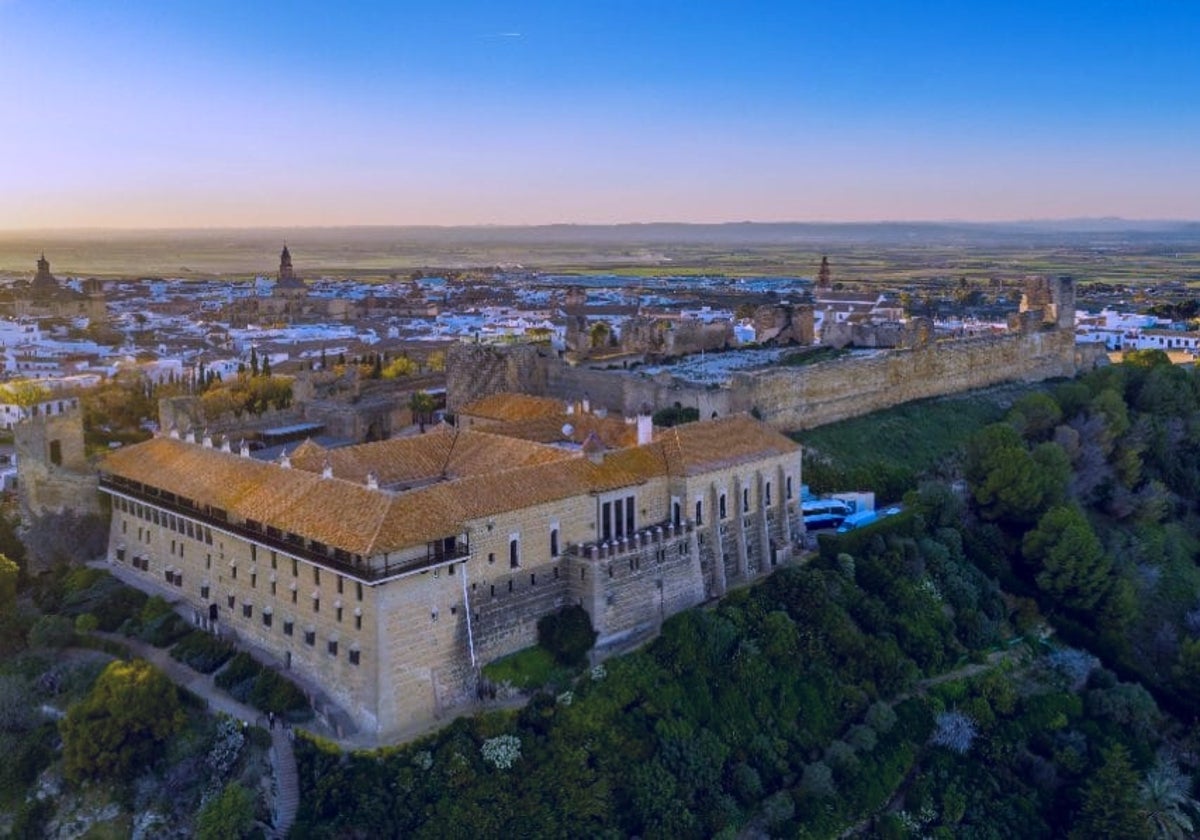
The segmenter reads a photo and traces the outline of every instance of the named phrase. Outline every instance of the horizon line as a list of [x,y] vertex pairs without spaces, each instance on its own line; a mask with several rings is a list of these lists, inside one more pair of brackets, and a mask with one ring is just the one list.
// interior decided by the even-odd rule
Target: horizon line
[[240,225],[140,226],[89,225],[54,227],[39,226],[23,227],[0,227],[0,234],[138,232],[318,230],[384,229],[391,228],[426,230],[468,230],[509,229],[524,230],[541,228],[584,227],[604,228],[666,226],[692,227],[765,226],[797,225],[828,227],[845,226],[920,225],[953,225],[987,227],[1073,223],[1113,223],[1179,225],[1200,224],[1200,218],[1173,217],[1132,217],[1105,215],[1092,216],[1035,217],[999,220],[978,220],[949,218],[933,219],[815,220],[758,220],[746,219],[705,222],[669,220],[602,222],[567,221],[532,223],[479,222],[454,224],[412,223],[291,224]]

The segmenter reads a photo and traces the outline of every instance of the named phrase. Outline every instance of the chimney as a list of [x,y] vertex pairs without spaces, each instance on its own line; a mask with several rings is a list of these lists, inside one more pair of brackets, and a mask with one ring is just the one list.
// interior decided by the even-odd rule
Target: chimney
[[331,463],[327,456],[323,465],[322,474],[322,478],[328,479],[333,477],[333,471]]
[[375,490],[379,489],[378,475],[373,471],[368,471],[366,478],[366,485],[368,489]]
[[565,406],[565,414],[568,416],[572,416],[575,412],[575,408],[574,404],[568,401]]
[[192,444],[196,443],[196,438],[194,429],[189,427],[189,428],[185,436],[185,441]]
[[213,448],[213,440],[211,435],[206,428],[203,436],[202,445],[206,448]]
[[279,460],[279,464],[282,468],[287,469],[291,468],[290,458],[285,448],[281,453]]
[[590,400],[588,394],[585,392],[583,396],[581,407],[582,409],[582,413],[585,414],[590,413]]
[[653,434],[653,426],[652,417],[647,406],[643,405],[636,418],[637,430],[637,445],[642,446],[652,442]]
[[172,425],[168,433],[168,437],[175,440],[180,440],[180,434],[178,428]]
[[231,443],[228,435],[225,435],[222,440],[220,449],[222,452],[229,453],[231,452]]
[[246,441],[242,439],[239,445],[239,452],[242,457],[250,458],[250,449]]

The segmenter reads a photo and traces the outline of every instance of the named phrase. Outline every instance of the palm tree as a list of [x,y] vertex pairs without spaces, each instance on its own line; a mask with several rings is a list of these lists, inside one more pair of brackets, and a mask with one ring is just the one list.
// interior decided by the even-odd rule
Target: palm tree
[[1191,781],[1179,768],[1173,759],[1160,756],[1154,767],[1149,771],[1139,786],[1139,793],[1143,814],[1154,837],[1172,840],[1193,837],[1195,831],[1193,815],[1200,812],[1200,804],[1191,795]]

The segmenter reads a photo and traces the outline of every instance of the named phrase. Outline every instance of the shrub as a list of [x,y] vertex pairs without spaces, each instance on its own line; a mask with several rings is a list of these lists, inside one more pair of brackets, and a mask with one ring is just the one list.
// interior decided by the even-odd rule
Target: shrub
[[501,770],[510,769],[521,757],[521,742],[519,737],[511,734],[506,734],[485,740],[481,746],[481,753],[484,761]]
[[192,631],[173,646],[170,651],[171,657],[201,673],[210,674],[226,662],[234,653],[233,646],[217,637],[201,631]]
[[143,640],[157,647],[168,647],[192,631],[189,625],[182,617],[172,611],[168,611],[143,624],[137,635]]
[[214,676],[214,682],[217,687],[228,690],[235,685],[256,677],[261,667],[250,655],[244,652],[238,652],[229,662],[227,666]]
[[70,645],[74,637],[75,629],[74,623],[69,617],[54,615],[45,615],[36,620],[29,632],[29,643],[31,647],[60,648]]
[[580,606],[574,605],[540,618],[537,625],[539,644],[550,652],[561,664],[572,667],[582,665],[588,652],[594,644],[597,636],[587,612]]
[[977,734],[976,724],[966,715],[957,711],[941,712],[936,719],[936,730],[932,738],[933,744],[945,747],[958,754],[965,754],[970,748]]

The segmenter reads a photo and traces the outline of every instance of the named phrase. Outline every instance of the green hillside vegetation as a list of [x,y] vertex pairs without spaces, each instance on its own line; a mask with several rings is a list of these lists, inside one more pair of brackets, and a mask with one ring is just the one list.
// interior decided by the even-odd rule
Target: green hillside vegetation
[[[746,832],[785,837],[1183,837],[1200,827],[1200,807],[1194,797],[1198,738],[1193,719],[1200,702],[1200,576],[1194,527],[1200,479],[1200,377],[1151,354],[1136,354],[1127,364],[1016,397],[1006,414],[996,403],[969,415],[946,400],[906,408],[916,439],[935,441],[938,427],[960,442],[915,458],[906,467],[918,475],[933,456],[946,479],[965,478],[965,497],[936,481],[906,495],[906,512],[865,531],[822,538],[820,554],[806,566],[781,569],[766,581],[668,621],[660,637],[641,651],[583,672],[569,689],[535,696],[524,710],[459,720],[438,734],[402,748],[346,755],[315,740],[299,744],[303,804],[296,829],[300,837],[481,835],[488,836],[734,837]],[[860,419],[850,438],[885,440],[897,414]]]
[[999,420],[1005,415],[1005,406],[1037,386],[1008,386],[961,396],[935,399],[903,404],[887,410],[793,434],[794,438],[804,446],[803,475],[805,483],[816,493],[853,489],[874,490],[881,501],[897,501],[925,476],[951,476],[958,468],[962,449],[967,439],[985,425]]

